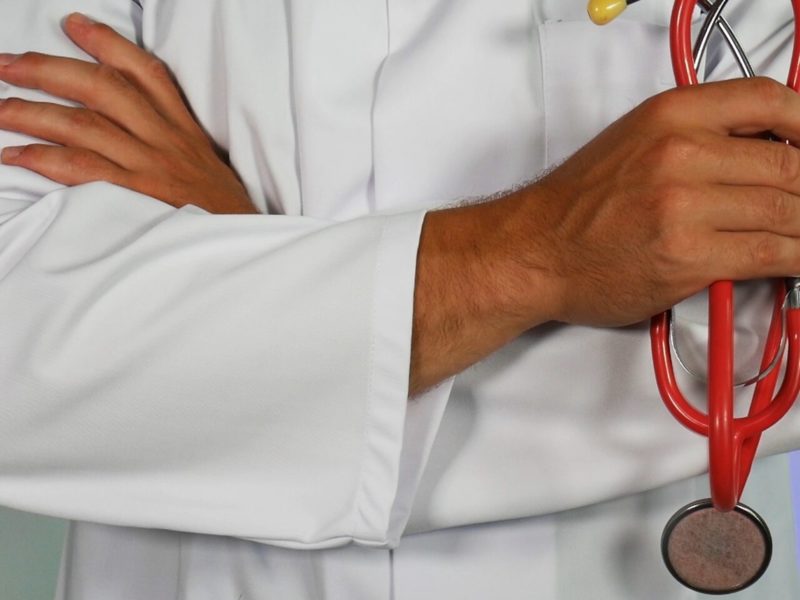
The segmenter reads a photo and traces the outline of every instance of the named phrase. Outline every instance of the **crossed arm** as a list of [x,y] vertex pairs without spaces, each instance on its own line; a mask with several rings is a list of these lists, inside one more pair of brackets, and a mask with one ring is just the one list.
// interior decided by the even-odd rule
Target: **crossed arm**
[[[619,120],[562,165],[539,180],[500,197],[470,206],[433,211],[427,215],[420,242],[415,293],[410,389],[417,393],[469,366],[528,329],[550,320],[612,327],[645,319],[718,280],[779,276],[800,271],[800,152],[792,144],[778,144],[749,136],[766,130],[793,142],[800,139],[800,97],[770,79],[712,84],[666,93],[649,100]],[[3,149],[1,162],[30,169],[68,186],[102,180],[138,191],[177,207],[192,203],[214,213],[255,213],[244,189],[220,152],[196,123],[163,64],[109,28],[76,14],[65,20],[65,31],[72,41],[96,59],[99,64],[32,53],[0,56],[0,79],[17,86],[40,89],[78,104],[74,107],[12,99],[0,103],[0,128],[26,133],[55,143]]]

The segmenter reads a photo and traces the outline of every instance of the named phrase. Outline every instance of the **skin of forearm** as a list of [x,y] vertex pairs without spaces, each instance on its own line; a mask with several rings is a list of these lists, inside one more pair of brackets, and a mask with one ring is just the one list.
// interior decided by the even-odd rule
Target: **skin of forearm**
[[[800,95],[773,80],[759,78],[701,85],[662,93],[637,106],[543,178],[506,196],[479,204],[429,213],[423,227],[419,250],[412,340],[410,390],[414,395],[475,363],[525,331],[547,321],[599,327],[615,327],[640,322],[682,301],[715,281],[784,277],[800,269]],[[785,145],[750,136],[765,131],[794,143]]]
[[531,228],[525,225],[530,222],[527,207],[532,190],[529,186],[498,199],[456,208],[428,212],[422,229],[417,264],[411,358],[410,393],[414,396],[474,364],[527,330],[553,318],[554,282],[546,267],[531,258]]

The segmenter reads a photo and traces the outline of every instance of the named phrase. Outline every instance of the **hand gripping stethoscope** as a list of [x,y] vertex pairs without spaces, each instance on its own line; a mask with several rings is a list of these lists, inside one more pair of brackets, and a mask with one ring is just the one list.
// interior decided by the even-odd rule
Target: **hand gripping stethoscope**
[[[751,468],[761,434],[786,414],[800,392],[800,278],[788,278],[777,283],[772,319],[767,335],[759,375],[746,382],[734,382],[733,285],[732,281],[717,281],[709,287],[708,366],[707,386],[708,414],[703,413],[688,402],[679,389],[672,364],[671,310],[658,315],[651,320],[651,345],[658,389],[668,409],[677,420],[691,430],[709,438],[709,470],[711,498],[693,502],[682,508],[669,520],[662,537],[662,553],[669,571],[687,587],[704,593],[723,594],[741,590],[754,582],[765,572],[771,557],[771,536],[765,523],[752,509],[738,502]],[[747,57],[722,12],[728,0],[675,0],[670,28],[670,41],[674,75],[679,86],[698,84],[697,70],[714,28],[719,30],[745,77],[755,76]],[[593,21],[598,24],[608,23],[635,0],[590,0],[588,10]],[[800,92],[800,0],[792,0],[795,17],[795,41],[787,85]],[[735,417],[733,413],[734,388],[755,383],[750,410],[746,417]],[[692,16],[698,5],[707,14],[696,41],[692,44]],[[780,364],[784,355],[783,380],[778,392],[774,393],[781,371]]]

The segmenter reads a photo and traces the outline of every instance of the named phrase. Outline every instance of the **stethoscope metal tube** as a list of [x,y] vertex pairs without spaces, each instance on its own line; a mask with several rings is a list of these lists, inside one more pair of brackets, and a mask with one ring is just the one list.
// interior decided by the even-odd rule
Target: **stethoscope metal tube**
[[744,77],[754,77],[755,74],[743,49],[727,21],[721,14],[728,0],[719,0],[715,3],[705,0],[700,0],[701,7],[708,12],[693,51],[695,71],[698,71],[714,27],[716,26],[722,35],[731,51]]

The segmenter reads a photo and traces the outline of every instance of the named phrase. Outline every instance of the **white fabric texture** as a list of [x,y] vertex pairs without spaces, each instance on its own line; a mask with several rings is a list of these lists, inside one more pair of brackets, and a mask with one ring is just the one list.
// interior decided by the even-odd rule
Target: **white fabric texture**
[[[398,536],[406,520],[392,515],[398,482],[406,406],[414,273],[422,210],[337,221],[327,217],[300,216],[297,209],[276,216],[215,216],[190,208],[180,210],[102,182],[63,190],[18,168],[0,168],[0,311],[0,377],[5,392],[0,421],[0,503],[73,519],[234,535],[290,546],[324,547],[352,541],[381,545]],[[9,51],[35,50],[75,55],[75,50],[58,29],[62,16],[79,8],[134,38],[140,9],[130,2],[90,2],[4,3],[0,36]],[[40,98],[41,94],[10,88],[4,94]],[[240,171],[252,187],[254,173],[243,167]],[[208,125],[214,133],[224,114]],[[4,134],[3,145],[20,141]],[[358,190],[348,202],[366,196]]]
[[[657,531],[672,510],[704,493],[696,480],[655,489],[705,470],[705,441],[678,427],[661,405],[652,379],[646,326],[607,330],[553,325],[537,328],[456,379],[406,404],[415,250],[424,209],[487,195],[532,179],[642,99],[672,86],[666,44],[667,0],[646,0],[604,30],[586,23],[584,0],[439,0],[435,2],[356,0],[144,0],[140,4],[122,0],[0,0],[2,50],[76,54],[57,28],[60,17],[79,9],[137,39],[171,66],[202,126],[225,148],[255,202],[268,216],[212,216],[192,208],[179,210],[104,183],[65,190],[21,170],[0,166],[0,373],[5,398],[0,411],[0,503],[73,519],[58,599],[336,599],[531,598],[556,600],[694,597],[669,580],[657,554]],[[748,41],[769,66],[785,58],[788,12],[774,3]],[[753,499],[769,504],[783,534],[791,518],[783,457],[760,467],[768,487]],[[759,590],[798,592],[791,535],[775,542],[784,550]],[[800,425],[796,410],[761,443],[767,453],[797,448]],[[19,142],[18,137],[0,132],[0,146]],[[2,96],[37,94],[2,87]]]

